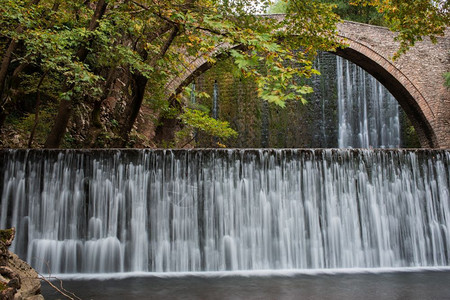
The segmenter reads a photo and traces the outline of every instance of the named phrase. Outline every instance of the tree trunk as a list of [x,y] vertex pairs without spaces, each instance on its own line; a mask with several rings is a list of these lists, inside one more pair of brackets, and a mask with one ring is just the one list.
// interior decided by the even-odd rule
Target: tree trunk
[[145,76],[138,72],[132,75],[133,85],[132,83],[133,90],[131,103],[127,107],[124,113],[125,115],[125,121],[119,130],[120,140],[113,146],[120,147],[125,147],[129,139],[129,135],[138,116],[144,98],[145,92],[146,87],[148,80]]
[[[3,96],[5,84],[8,68],[10,64],[12,57],[12,56],[18,45],[18,41],[14,39],[12,39],[9,43],[9,45],[3,57],[2,62],[0,68],[0,106],[2,103]],[[22,25],[19,25],[15,30],[18,34],[22,33],[24,29]],[[30,4],[35,5],[39,4],[40,0],[34,0]],[[0,125],[1,127],[1,122]]]
[[101,111],[102,106],[104,102],[108,97],[116,79],[116,70],[113,66],[109,72],[108,77],[103,90],[103,93],[99,100],[94,101],[93,109],[91,113],[91,123],[88,130],[87,137],[85,145],[89,147],[93,147],[98,137],[102,130]]
[[[139,72],[135,72],[132,76],[134,85],[133,92],[132,101],[125,112],[126,116],[125,122],[120,130],[120,137],[119,146],[124,147],[128,141],[129,134],[138,116],[143,100],[145,94],[145,90],[148,79]],[[177,26],[173,26],[170,35],[162,46],[159,54],[153,57],[149,63],[150,66],[156,66],[158,60],[164,57],[170,47],[179,33],[179,29]],[[147,57],[147,51],[143,56],[143,61],[145,61]]]
[[[49,135],[44,145],[45,148],[58,148],[66,131],[71,115],[73,108],[73,101],[61,100],[59,108],[58,113],[56,117],[55,122]],[[88,30],[91,31],[95,30],[98,25],[98,21],[102,18],[106,10],[108,3],[104,0],[100,0],[97,4],[94,14],[91,19]],[[76,56],[80,62],[84,61],[88,54],[88,49],[83,46],[78,49]],[[74,88],[74,84],[72,86],[64,88],[64,92],[68,92]]]
[[40,80],[37,86],[36,105],[35,113],[35,117],[34,122],[29,138],[28,144],[28,148],[32,148],[32,145],[36,129],[39,121],[40,103],[41,103],[40,90],[42,84],[47,74],[47,72],[42,75]]
[[[9,45],[4,55],[0,69],[0,99],[4,99],[3,98],[4,88],[9,66],[11,61],[13,52],[14,52],[17,47],[18,42],[16,40],[12,40]],[[21,27],[20,30],[22,30]],[[0,101],[3,102],[2,100]]]
[[60,145],[66,131],[67,126],[70,119],[73,108],[72,102],[68,100],[61,100],[56,120],[50,133],[48,136],[43,148],[58,148]]
[[7,115],[5,110],[1,104],[0,106],[0,133],[2,133],[2,129],[5,121],[6,119],[6,115]]
[[[163,117],[159,119],[158,125],[155,131],[155,135],[154,140],[155,144],[160,145],[164,142],[171,142],[175,140],[175,132],[179,130],[181,127],[180,121],[176,118],[169,118]],[[181,110],[181,105],[175,105],[180,107]]]
[[[5,107],[5,101],[3,101],[3,94],[5,89],[7,73],[12,57],[13,52],[15,51],[18,45],[18,41],[14,40],[11,40],[7,50],[2,60],[2,63],[0,67],[0,132],[1,132],[7,115],[7,111]],[[10,83],[11,88],[17,87],[19,84],[19,77],[20,73],[24,70],[30,65],[28,62],[24,62],[17,67],[14,71],[11,78]],[[52,11],[57,11],[60,5],[61,0],[56,0],[52,8]],[[23,26],[19,25],[16,29],[16,33],[20,33],[23,32]],[[34,0],[30,3],[33,5],[39,4],[40,0]]]
[[[130,105],[127,106],[121,124],[125,124],[119,130],[118,134],[121,138],[114,142],[112,146],[119,147],[124,147],[128,140],[128,136],[137,118],[142,103],[147,82],[142,79],[139,75],[131,76],[133,82],[140,82],[143,87],[144,91],[138,91],[134,94],[142,94],[142,99],[140,100],[135,99],[133,95]],[[110,88],[116,78],[115,75],[115,69],[113,72],[109,74],[101,100],[94,102],[93,110],[91,115],[92,123],[89,129],[86,145],[89,147],[93,147],[100,133],[101,133],[102,125],[100,117],[101,109],[102,105],[108,96],[109,96]],[[153,31],[148,34],[149,43],[153,41],[164,34],[173,29],[173,25],[169,23],[165,23],[157,30]],[[147,54],[143,52],[143,60],[147,59]],[[133,108],[136,104],[140,108]]]
[[[6,97],[3,96],[5,88],[8,71],[9,66],[12,58],[13,52],[16,50],[18,43],[16,40],[11,40],[11,41],[6,51],[1,64],[0,69],[0,132],[2,131],[3,125],[7,114],[5,106],[7,101]],[[19,33],[23,31],[22,25],[15,31]]]

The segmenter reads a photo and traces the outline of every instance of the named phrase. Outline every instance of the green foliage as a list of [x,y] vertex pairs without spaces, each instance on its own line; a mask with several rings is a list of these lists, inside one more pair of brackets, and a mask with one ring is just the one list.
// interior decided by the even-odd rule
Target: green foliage
[[[280,106],[284,107],[286,101],[294,99],[305,102],[304,95],[313,91],[308,86],[302,86],[295,78],[310,77],[318,72],[312,68],[312,61],[319,50],[331,51],[340,45],[336,36],[336,24],[339,20],[329,6],[313,1],[281,1],[277,6],[285,8],[286,16],[281,22],[273,23],[270,19],[259,23],[271,26],[264,28],[262,32],[249,32],[253,35],[238,40],[248,46],[247,52],[232,50],[231,54],[237,66],[245,76],[255,78],[258,89],[258,96],[262,99]],[[298,65],[294,68],[289,67],[295,63]]]
[[[400,46],[393,58],[397,58],[417,42],[428,36],[435,43],[437,36],[443,36],[446,28],[450,25],[450,1],[420,0],[411,1],[397,0],[354,0],[350,1],[344,0],[316,0],[310,2],[318,2],[331,8],[333,12],[340,16],[342,19],[371,24],[385,26],[389,27],[393,32],[398,32],[396,39],[400,42]],[[306,7],[309,5],[303,5],[297,0],[278,0],[271,10],[278,12],[289,12],[289,7],[295,6],[298,7],[302,6]],[[323,5],[321,10],[325,11]]]
[[[18,115],[7,120],[19,120],[21,133],[29,130],[34,111],[39,107],[36,95],[39,94],[44,108],[37,129],[36,140],[39,147],[52,124],[59,105],[68,101],[73,106],[70,110],[72,119],[81,117],[89,122],[90,112],[95,103],[102,103],[103,129],[109,131],[101,135],[126,140],[136,119],[130,119],[131,112],[139,111],[141,103],[152,106],[157,116],[177,118],[180,114],[182,102],[168,101],[173,91],[168,88],[175,78],[182,75],[194,57],[203,58],[212,64],[216,63],[219,57],[231,57],[238,73],[244,78],[255,81],[259,98],[284,108],[286,102],[294,99],[305,103],[305,94],[313,91],[298,78],[308,78],[317,73],[311,65],[317,51],[332,51],[341,45],[336,35],[336,23],[343,17],[356,18],[361,15],[371,23],[382,14],[392,30],[399,31],[400,55],[424,35],[428,35],[434,40],[442,34],[449,21],[447,0],[437,7],[429,0],[406,1],[392,0],[353,0],[357,7],[348,6],[348,1],[308,0],[279,0],[271,12],[286,12],[286,17],[281,21],[254,14],[268,11],[272,1],[264,0],[204,0],[106,1],[105,15],[96,20],[95,10],[100,1],[66,1],[42,0],[38,2],[30,0],[0,0],[0,48],[3,54],[12,41],[19,41],[13,52],[5,82],[6,90],[0,97],[0,105],[6,107],[6,115]],[[225,130],[225,135],[230,134],[224,125],[208,127],[203,115],[187,111],[180,117],[187,126],[208,130],[218,137],[220,130]],[[89,132],[69,133],[68,145],[80,144],[80,139],[89,136]],[[32,103],[31,108],[16,110],[18,103],[25,98]],[[114,107],[107,107],[107,97],[115,97]],[[82,115],[77,115],[76,106],[86,107]],[[108,125],[106,118],[117,120],[117,126]],[[145,93],[140,93],[139,85],[145,86]],[[79,130],[89,131],[89,124]],[[117,134],[124,127],[128,132]],[[228,45],[237,45],[231,51]],[[298,64],[296,68],[289,67],[294,63]]]
[[445,72],[447,73],[444,73],[445,84],[449,89],[450,87],[450,72]]
[[319,0],[320,2],[334,6],[333,7],[333,11],[343,19],[346,20],[375,25],[385,25],[383,14],[374,7],[370,6],[356,5],[351,5],[350,1],[346,0]]
[[400,42],[400,46],[393,59],[397,58],[404,53],[417,42],[422,40],[424,36],[428,36],[435,43],[438,36],[443,36],[446,28],[450,25],[450,1],[420,0],[409,1],[399,0],[353,0],[351,3],[355,5],[370,6],[375,7],[379,12],[383,14],[387,25],[392,31],[398,32],[396,39]]
[[[45,107],[40,110],[39,117],[40,120],[37,125],[36,130],[36,134],[34,138],[34,143],[38,145],[43,143],[50,131],[53,118],[55,113],[53,108]],[[28,139],[35,122],[35,113],[26,113],[22,119],[17,123],[16,130],[25,138],[23,139]]]
[[0,229],[0,242],[5,243],[12,238],[13,234],[14,234],[14,230],[11,228],[7,229]]
[[233,129],[229,127],[229,123],[224,121],[217,120],[208,116],[206,112],[189,108],[185,108],[183,114],[181,114],[179,118],[184,124],[201,131],[212,136],[225,139],[227,138],[234,137],[238,134]]
[[142,145],[145,147],[151,147],[152,145],[150,140],[149,142],[149,138],[143,134],[140,133],[133,129],[130,134],[130,136],[127,147],[134,147],[137,145]]
[[[383,14],[377,11],[377,9],[371,6],[353,5],[347,0],[316,0],[316,1],[329,6],[335,14],[337,14],[341,19],[352,21],[376,25],[384,25]],[[286,13],[288,9],[288,3],[284,0],[279,0],[269,8],[269,13]]]
[[271,6],[270,7],[268,12],[272,14],[285,13],[286,13],[288,4],[284,1],[277,1]]

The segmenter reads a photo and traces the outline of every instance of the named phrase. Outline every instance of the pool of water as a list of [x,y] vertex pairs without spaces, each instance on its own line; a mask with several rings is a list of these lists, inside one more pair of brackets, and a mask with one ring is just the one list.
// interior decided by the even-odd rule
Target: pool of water
[[[450,299],[450,269],[430,270],[408,270],[337,272],[333,271],[315,272],[278,272],[260,273],[256,272],[230,273],[224,272],[220,273],[160,274],[132,274],[116,276],[109,276],[101,278],[94,276],[78,276],[77,278],[62,276],[63,287],[82,299],[211,299],[219,300],[224,299],[303,299],[362,299],[366,300],[373,299]],[[44,282],[41,288],[46,299],[66,299]],[[52,283],[59,286],[59,280],[53,280]]]

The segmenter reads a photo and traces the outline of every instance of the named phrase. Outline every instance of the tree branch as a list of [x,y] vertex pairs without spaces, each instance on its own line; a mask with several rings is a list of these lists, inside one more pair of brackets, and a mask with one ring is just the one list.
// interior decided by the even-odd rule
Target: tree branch
[[[175,26],[180,26],[185,24],[178,22],[172,20],[164,16],[160,13],[156,12],[153,12],[154,15],[167,22]],[[200,26],[191,26],[194,28],[200,30],[205,31],[219,35],[228,36],[226,32],[221,32],[213,29]],[[150,11],[152,10],[148,7],[136,1],[132,1],[134,4],[140,7],[144,10],[146,11]],[[190,7],[195,1],[193,0],[185,4],[186,7]]]
[[[98,27],[99,23],[99,21],[103,16],[106,10],[108,3],[104,0],[100,0],[97,4],[94,14],[91,19],[89,24],[88,31],[93,31]],[[76,57],[78,57],[79,61],[84,61],[86,58],[88,54],[88,50],[85,46],[81,46],[83,47],[80,47],[76,54]]]
[[[3,58],[2,61],[0,68],[0,98],[1,100],[4,90],[4,89],[8,68],[12,58],[13,53],[16,49],[18,45],[18,41],[16,39],[12,38],[7,49]],[[23,25],[19,25],[15,30],[15,33],[20,34],[22,33],[24,29]],[[40,0],[33,0],[31,4],[35,5],[39,4]]]
[[31,148],[37,126],[39,120],[40,102],[41,104],[40,89],[42,84],[45,78],[48,73],[48,71],[42,75],[40,80],[37,86],[36,105],[35,113],[35,117],[34,122],[32,129],[30,133],[28,144],[28,148]]
[[[55,122],[45,142],[44,147],[47,148],[58,148],[66,131],[72,111],[73,105],[72,101],[61,100],[60,105],[58,109],[58,113],[56,117]],[[90,31],[94,31],[98,25],[99,20],[102,18],[109,3],[105,0],[98,0],[94,14],[91,19],[88,30]],[[77,52],[76,56],[80,62],[85,60],[89,52],[87,47],[81,46]],[[68,92],[74,88],[74,84],[64,87],[64,92]]]

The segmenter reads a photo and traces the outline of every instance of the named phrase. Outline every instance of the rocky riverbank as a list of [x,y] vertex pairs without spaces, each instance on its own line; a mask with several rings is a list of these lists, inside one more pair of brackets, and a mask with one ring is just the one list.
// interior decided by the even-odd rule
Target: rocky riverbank
[[40,293],[41,285],[40,280],[36,271],[23,261],[16,255],[10,252],[8,248],[11,244],[15,235],[15,230],[13,227],[12,229],[0,230],[0,299],[5,300],[43,300],[44,298]]

